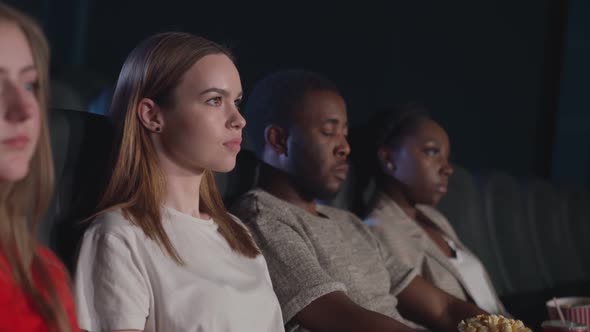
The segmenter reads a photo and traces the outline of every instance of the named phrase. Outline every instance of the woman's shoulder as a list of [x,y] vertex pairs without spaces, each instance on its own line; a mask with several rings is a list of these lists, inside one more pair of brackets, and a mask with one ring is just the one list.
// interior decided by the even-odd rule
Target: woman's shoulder
[[101,234],[117,234],[121,235],[136,232],[140,228],[131,222],[130,216],[126,215],[121,209],[117,209],[113,210],[108,210],[99,214],[91,221],[86,233]]
[[[37,245],[35,253],[35,263],[33,266],[40,264],[41,266],[41,270],[33,269],[33,274],[43,273],[43,277],[47,277],[47,273],[51,279],[60,283],[67,283],[69,274],[65,266],[53,251],[47,247],[42,245]],[[0,271],[8,273],[9,265],[4,253],[0,253]],[[5,278],[6,281],[12,278]]]
[[440,228],[441,230],[449,235],[456,237],[456,233],[453,227],[444,214],[437,209],[433,206],[427,205],[417,205],[417,209],[424,215]]
[[44,246],[39,246],[37,249],[37,254],[41,261],[53,276],[57,275],[59,277],[64,277],[68,275],[67,270],[62,262],[55,254],[52,250]]
[[434,206],[420,204],[416,206],[419,211],[433,221],[433,222],[438,223],[442,222],[450,225],[447,219],[442,212],[435,208]]
[[[62,304],[66,312],[70,325],[72,331],[79,331],[74,304],[74,299],[71,292],[71,281],[68,271],[59,258],[48,248],[40,245],[37,249],[37,254],[40,258],[53,283],[53,285]],[[37,274],[35,278],[46,278],[46,275]],[[44,283],[37,282],[38,286]]]
[[366,219],[372,218],[375,219],[386,219],[395,221],[401,219],[406,219],[408,218],[404,211],[399,206],[389,195],[381,191],[376,193],[370,205]]
[[[37,278],[44,278],[49,277],[52,281],[52,283],[59,295],[61,301],[71,301],[70,284],[70,278],[69,273],[65,266],[52,250],[44,246],[39,246],[37,249],[37,254],[43,267],[42,271],[32,271]],[[45,275],[46,272],[49,276]],[[44,274],[37,274],[42,273]]]
[[384,200],[374,206],[364,219],[364,223],[373,230],[378,231],[388,231],[400,234],[401,236],[407,230],[412,230],[415,225],[397,204],[392,200]]

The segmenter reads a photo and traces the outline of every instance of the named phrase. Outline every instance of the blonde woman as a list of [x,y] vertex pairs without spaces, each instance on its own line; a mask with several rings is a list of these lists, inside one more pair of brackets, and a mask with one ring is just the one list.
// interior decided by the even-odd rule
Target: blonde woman
[[48,90],[48,64],[49,52],[46,40],[41,30],[33,20],[18,11],[0,3],[0,241],[0,331],[78,331],[66,270],[56,257],[46,248],[39,245],[35,238],[36,227],[45,211],[51,196],[53,181],[53,171],[46,116],[46,109]]
[[242,97],[240,76],[227,50],[206,39],[184,33],[164,33],[150,37],[133,50],[124,63],[113,98],[111,113],[115,123],[116,143],[112,176],[99,206],[99,214],[83,237],[75,280],[77,309],[81,328],[90,331],[284,331],[280,308],[272,287],[264,259],[244,226],[227,212],[216,189],[212,172],[228,172],[235,166],[245,121],[237,109]]

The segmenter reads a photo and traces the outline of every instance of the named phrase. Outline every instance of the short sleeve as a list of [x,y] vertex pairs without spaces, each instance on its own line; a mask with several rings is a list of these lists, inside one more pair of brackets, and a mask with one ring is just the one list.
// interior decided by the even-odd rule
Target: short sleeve
[[150,299],[147,277],[137,253],[130,239],[126,239],[120,234],[101,233],[91,228],[84,236],[78,259],[74,286],[76,307],[78,314],[78,318],[81,329],[92,331],[108,331],[122,329],[132,329],[143,330],[149,313]]
[[272,281],[273,287],[281,305],[284,321],[288,322],[299,312],[315,300],[327,294],[337,291],[346,292],[346,287],[341,283],[334,280],[322,267],[312,249],[305,240],[305,235],[289,225],[277,220],[265,223],[248,223],[265,257]]
[[[421,268],[420,262],[423,260],[424,252],[418,249],[411,242],[416,240],[405,232],[391,225],[386,225],[383,219],[375,216],[366,220],[365,223],[368,227],[372,235],[377,239],[378,243],[389,255],[393,256],[393,259],[398,263],[419,268],[418,272],[421,273],[420,266]],[[387,253],[383,253],[383,257],[387,257]]]
[[396,296],[408,286],[411,282],[419,273],[418,269],[415,268],[390,253],[388,249],[380,243],[378,239],[374,238],[379,250],[379,251],[385,262],[386,267],[389,273],[391,285],[390,294]]

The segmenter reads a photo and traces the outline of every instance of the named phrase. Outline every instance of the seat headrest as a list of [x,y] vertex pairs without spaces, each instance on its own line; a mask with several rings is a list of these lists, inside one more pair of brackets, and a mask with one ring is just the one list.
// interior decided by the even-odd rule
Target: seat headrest
[[49,114],[49,124],[55,171],[55,188],[53,200],[40,230],[40,240],[53,249],[69,267],[72,261],[79,238],[83,231],[81,221],[93,212],[105,183],[108,174],[107,167],[112,145],[112,128],[110,122],[106,117],[85,112],[59,109],[52,109]]
[[53,108],[66,109],[77,110],[81,111],[85,109],[85,103],[78,93],[68,84],[64,82],[57,80],[51,80],[50,99],[50,107]]

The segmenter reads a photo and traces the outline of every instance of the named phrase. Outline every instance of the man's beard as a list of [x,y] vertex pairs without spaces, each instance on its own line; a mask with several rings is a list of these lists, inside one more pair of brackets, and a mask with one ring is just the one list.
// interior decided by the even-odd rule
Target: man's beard
[[292,182],[303,197],[307,200],[314,200],[329,201],[333,200],[337,196],[341,189],[341,185],[335,190],[329,188],[321,183],[321,179],[317,179],[315,182],[314,179],[309,177],[302,177],[292,176]]

